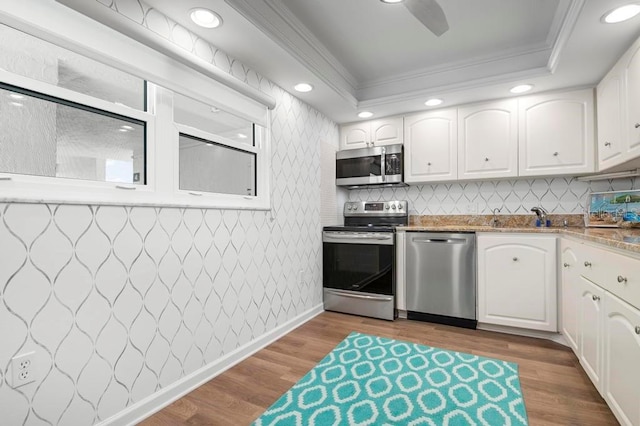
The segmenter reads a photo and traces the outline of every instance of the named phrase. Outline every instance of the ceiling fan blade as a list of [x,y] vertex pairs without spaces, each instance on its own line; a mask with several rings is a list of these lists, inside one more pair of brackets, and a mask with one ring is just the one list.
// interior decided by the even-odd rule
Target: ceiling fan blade
[[450,28],[443,10],[436,0],[405,0],[403,3],[410,12],[433,33],[438,37],[445,33]]

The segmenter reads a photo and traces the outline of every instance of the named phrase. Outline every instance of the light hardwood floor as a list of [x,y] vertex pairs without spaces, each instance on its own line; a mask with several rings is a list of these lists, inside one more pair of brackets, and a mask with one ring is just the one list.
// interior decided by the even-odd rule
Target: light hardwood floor
[[447,349],[501,359],[519,364],[520,379],[529,420],[531,426],[540,425],[619,425],[613,415],[584,372],[570,349],[549,341],[478,330],[471,330],[401,319],[391,322],[329,312],[325,312],[159,412],[142,423],[146,426],[161,425],[248,425],[294,384],[351,332],[355,331],[414,342]]

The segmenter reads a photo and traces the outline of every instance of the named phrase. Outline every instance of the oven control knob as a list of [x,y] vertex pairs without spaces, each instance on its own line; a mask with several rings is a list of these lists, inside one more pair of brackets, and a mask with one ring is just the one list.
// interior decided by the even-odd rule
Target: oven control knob
[[350,203],[347,207],[348,210],[352,210],[352,206]]
[[353,209],[355,210],[353,211],[358,210],[358,205],[357,204],[353,206],[355,207]]
[[391,209],[395,210],[396,209],[396,205],[394,203],[392,206],[391,204]]
[[403,205],[401,204],[399,204],[398,207],[399,210],[402,210],[403,209]]
[[389,210],[388,209],[390,208],[389,204],[385,204],[385,209]]

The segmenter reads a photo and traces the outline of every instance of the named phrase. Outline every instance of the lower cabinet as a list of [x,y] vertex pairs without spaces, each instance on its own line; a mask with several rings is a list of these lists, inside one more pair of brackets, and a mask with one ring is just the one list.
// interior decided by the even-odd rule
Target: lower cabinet
[[[640,271],[640,259],[625,256],[594,246],[570,240],[561,239],[562,263],[562,317],[560,330],[574,351],[585,371],[605,400],[620,423],[626,426],[640,426],[640,309],[623,300],[613,293],[635,296],[634,290],[638,283],[634,272]],[[624,280],[615,278],[609,281],[608,276],[628,278]],[[615,257],[625,258],[614,262]],[[637,299],[632,299],[637,305]]]
[[525,234],[479,234],[477,238],[478,260],[478,320],[480,323],[556,332],[557,328],[556,265],[556,237]]
[[608,293],[605,295],[604,324],[604,352],[603,375],[604,379],[603,396],[622,425],[640,425],[640,311],[616,297]]

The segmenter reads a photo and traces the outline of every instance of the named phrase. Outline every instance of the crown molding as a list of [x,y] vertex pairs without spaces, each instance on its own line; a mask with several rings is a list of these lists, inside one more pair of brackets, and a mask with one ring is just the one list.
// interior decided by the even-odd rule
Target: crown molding
[[572,0],[564,16],[559,16],[561,13],[557,13],[554,19],[551,30],[549,34],[554,36],[553,40],[547,40],[547,43],[553,46],[553,48],[547,66],[552,74],[556,71],[561,55],[574,29],[579,17],[585,3],[585,0]]
[[354,107],[358,104],[355,95],[356,80],[344,67],[322,44],[284,5],[280,0],[253,1],[249,0],[224,0],[227,4],[241,14],[268,37],[306,67],[318,78]]

